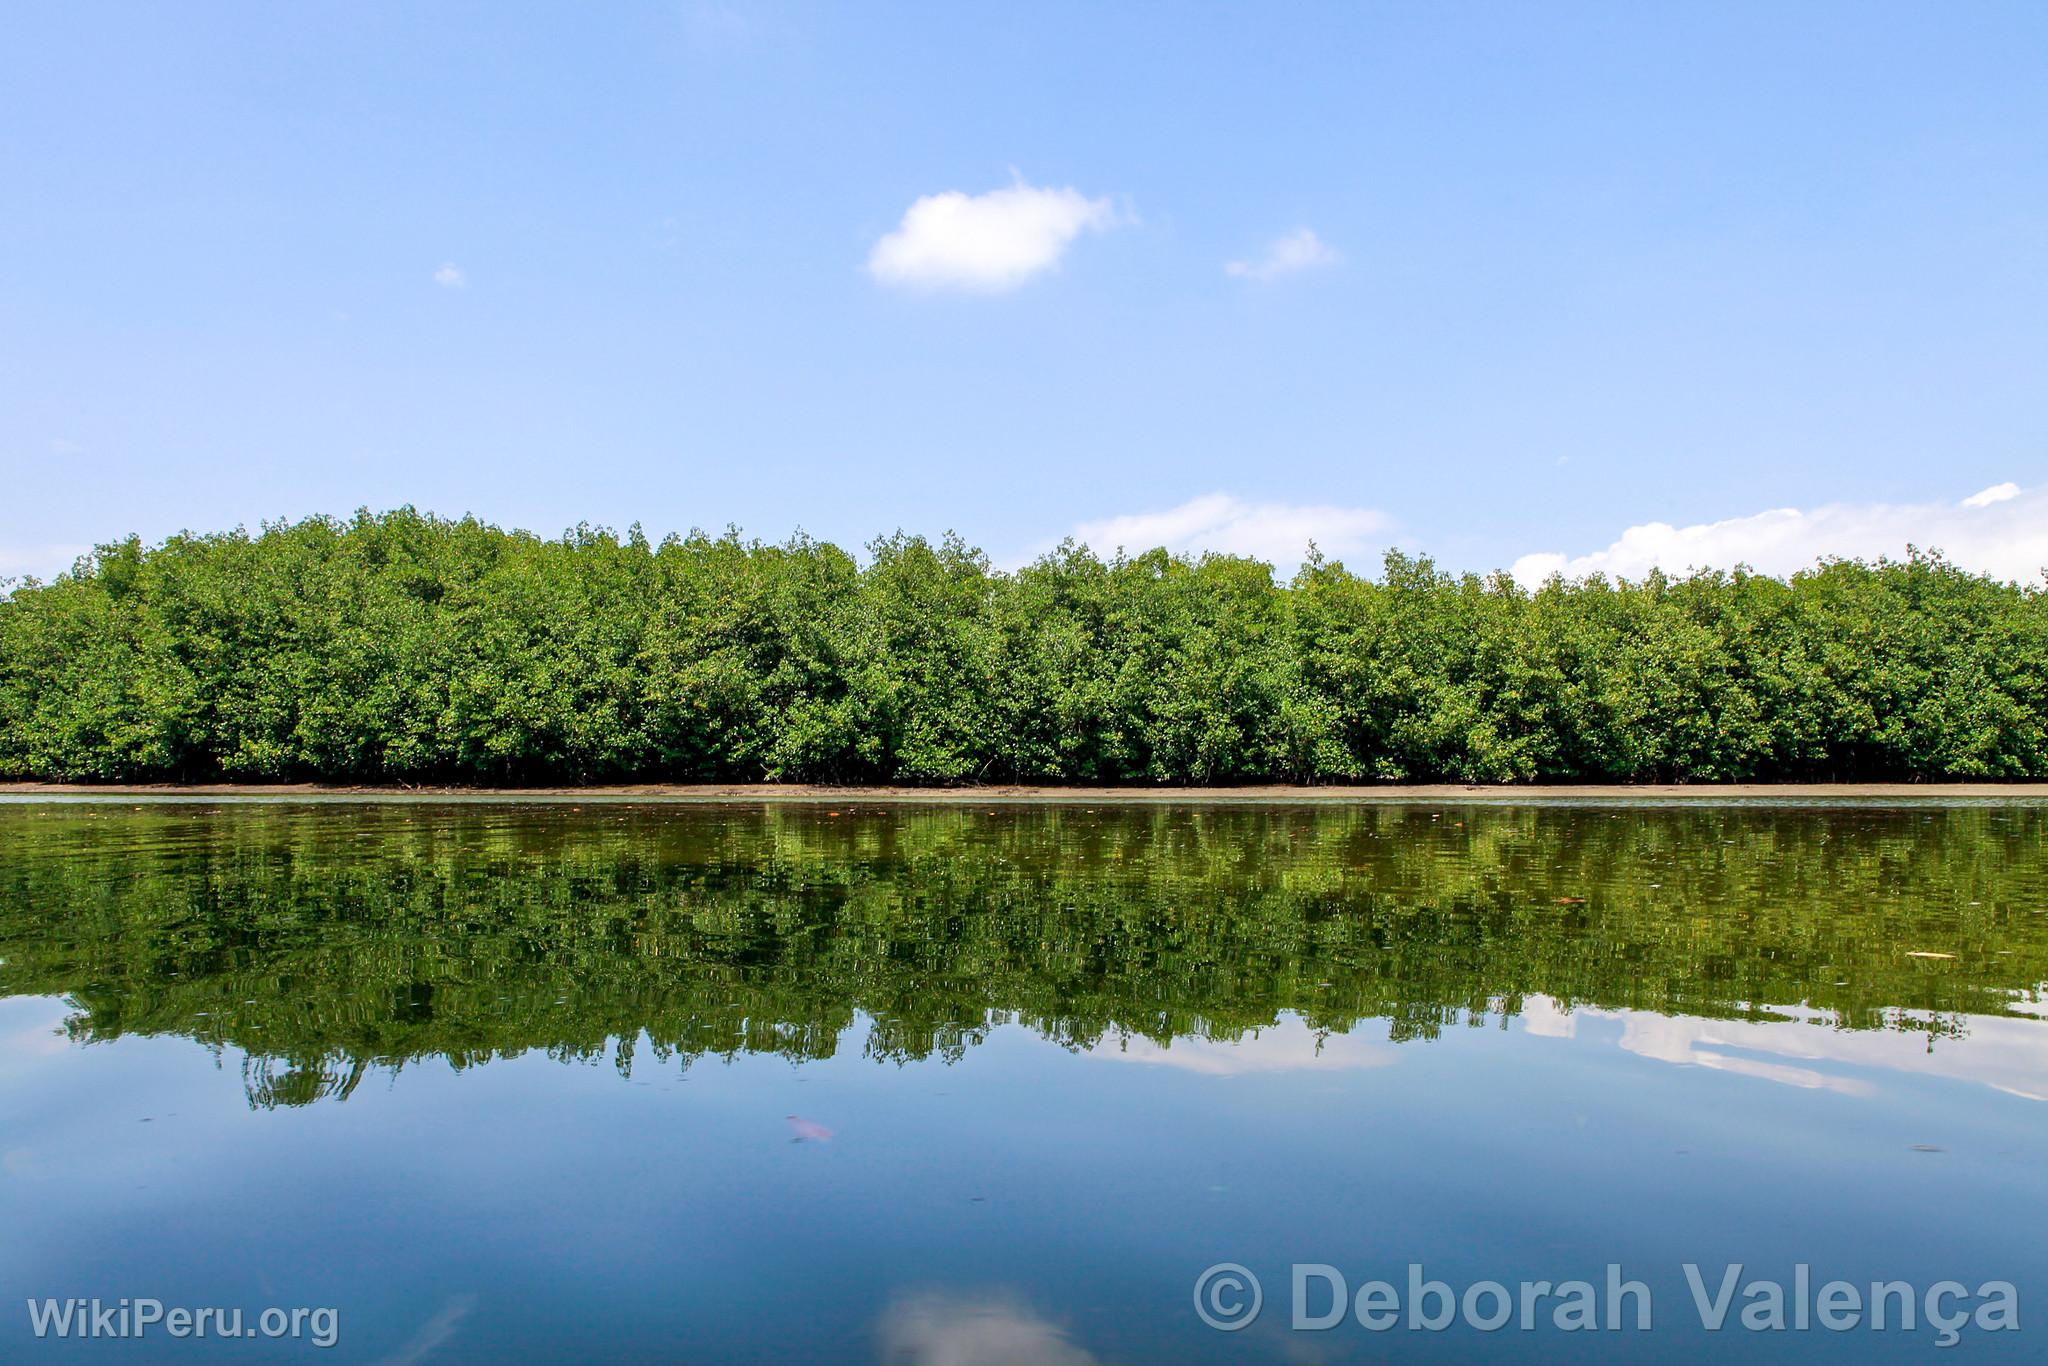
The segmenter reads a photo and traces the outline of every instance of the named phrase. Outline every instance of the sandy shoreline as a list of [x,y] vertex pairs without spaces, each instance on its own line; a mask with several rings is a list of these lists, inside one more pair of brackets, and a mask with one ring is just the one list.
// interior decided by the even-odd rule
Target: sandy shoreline
[[2048,784],[1930,783],[1581,785],[1442,785],[1174,787],[1078,787],[1019,785],[947,788],[805,784],[646,784],[516,788],[365,786],[310,784],[72,784],[0,782],[0,799],[67,799],[400,800],[764,802],[875,802],[968,805],[992,803],[1389,804],[1464,802],[1524,804],[1572,802],[1693,803],[1772,801],[1800,803],[1970,801],[2048,803]]

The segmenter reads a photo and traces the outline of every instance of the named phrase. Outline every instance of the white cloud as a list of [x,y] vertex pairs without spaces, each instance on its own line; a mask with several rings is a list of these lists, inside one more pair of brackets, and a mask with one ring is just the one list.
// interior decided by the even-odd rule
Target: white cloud
[[1678,527],[1659,522],[1632,526],[1606,548],[1577,556],[1554,552],[1526,554],[1514,562],[1512,575],[1524,584],[1537,585],[1555,571],[1573,579],[1595,572],[1637,579],[1654,567],[1678,574],[1693,568],[1729,569],[1740,562],[1764,573],[1785,574],[1813,566],[1821,557],[1903,557],[1908,545],[1939,551],[1959,567],[2008,579],[2036,581],[2048,563],[2048,487],[2025,490],[2004,482],[1953,504],[1830,504],[1812,509],[1780,508],[1728,520]]
[[468,282],[465,271],[453,262],[442,264],[434,273],[432,278],[436,284],[444,288],[455,289],[465,288]]
[[1334,264],[1340,259],[1339,253],[1320,240],[1312,229],[1303,227],[1272,241],[1263,257],[1256,261],[1231,261],[1223,267],[1230,276],[1266,282],[1301,271]]
[[1961,501],[1961,506],[1968,508],[1982,508],[2017,497],[2021,491],[2017,483],[2006,482],[1990,487]]
[[907,209],[897,228],[876,241],[865,267],[882,284],[995,292],[1016,288],[1031,277],[1054,267],[1079,234],[1115,227],[1119,216],[1108,199],[1091,199],[1072,188],[1035,188],[1019,178],[1011,186],[977,195],[948,191],[919,198]]
[[1162,545],[1171,552],[1193,554],[1209,551],[1257,557],[1286,570],[1299,564],[1311,540],[1332,559],[1355,555],[1369,548],[1371,538],[1392,525],[1385,515],[1373,509],[1337,506],[1249,502],[1226,493],[1211,493],[1163,511],[1133,514],[1084,523],[1073,528],[1073,538],[1106,556],[1121,548],[1136,554]]

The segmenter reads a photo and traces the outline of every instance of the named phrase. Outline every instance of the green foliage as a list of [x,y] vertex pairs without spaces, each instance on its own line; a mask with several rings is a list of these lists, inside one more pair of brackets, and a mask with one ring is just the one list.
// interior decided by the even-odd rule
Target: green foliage
[[782,546],[695,534],[662,542],[581,527],[554,541],[404,510],[103,547],[49,584],[25,583],[0,600],[0,775],[87,781],[130,779],[516,783],[604,780],[1189,783],[1451,780],[1477,782],[2048,777],[2048,591],[1961,572],[1935,555],[1824,563],[1784,581],[1745,572],[1550,583],[1531,593],[1503,576],[1454,575],[1396,552],[1371,579],[1315,555],[1287,586],[1255,559],[1148,552],[1105,562],[1071,543],[1010,574],[952,536],[936,543],[899,533],[872,543],[866,562],[802,536]]
[[0,806],[0,993],[65,997],[75,1039],[178,1034],[249,1055],[250,1097],[264,1105],[346,1094],[366,1072],[442,1055],[460,1067],[531,1049],[630,1067],[642,1039],[657,1059],[758,1052],[827,1057],[866,1019],[865,1051],[880,1060],[959,1055],[999,1021],[1016,1020],[1071,1048],[1125,1037],[1234,1039],[1293,1011],[1320,1033],[1379,1017],[1402,1042],[1515,1016],[1527,1000],[1710,1018],[1777,1019],[1792,1005],[1828,1028],[1914,1031],[1933,1048],[1985,1015],[2037,1014],[2048,969],[2048,811],[2038,806],[1627,807],[1604,803],[1509,806],[1055,804],[832,807],[583,801],[574,806],[401,800],[366,803],[17,803]]

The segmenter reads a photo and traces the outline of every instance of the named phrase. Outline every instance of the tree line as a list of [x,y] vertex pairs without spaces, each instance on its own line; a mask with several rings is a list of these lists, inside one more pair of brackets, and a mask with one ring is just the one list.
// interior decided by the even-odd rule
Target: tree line
[[701,532],[660,541],[583,526],[552,540],[407,509],[102,546],[49,583],[25,581],[0,600],[0,776],[69,780],[456,782],[736,781],[1153,783],[1695,781],[2048,777],[2048,591],[1962,571],[1931,552],[1873,563],[1837,559],[1783,579],[1741,570],[1519,585],[1506,575],[1455,574],[1394,551],[1372,577],[1315,554],[1285,583],[1254,558],[1149,552],[1106,559],[1070,543],[1011,573],[961,541],[896,534],[870,543],[866,560],[802,535],[778,545]]

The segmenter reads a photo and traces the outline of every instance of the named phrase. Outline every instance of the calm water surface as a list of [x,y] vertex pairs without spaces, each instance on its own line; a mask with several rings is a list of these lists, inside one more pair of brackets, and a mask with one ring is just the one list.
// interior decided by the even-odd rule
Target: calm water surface
[[[1147,1361],[2039,1359],[2048,1305],[2048,807],[1623,807],[720,806],[611,803],[0,803],[0,1360],[893,1361],[944,1366]],[[1652,1291],[1652,1332],[1525,1332],[1289,1330],[1290,1265],[1329,1263],[1355,1288],[1419,1264],[1444,1283],[1600,1280],[1613,1262]],[[1932,1330],[1762,1333],[1701,1331],[1681,1265],[1787,1283],[1801,1261],[1822,1281],[2013,1282],[2022,1331],[1977,1332],[1943,1356]],[[97,1296],[199,1307],[334,1306],[339,1344],[33,1340],[24,1300]],[[1266,1287],[1260,1319],[1226,1334],[1196,1317],[1195,1278],[1216,1262],[1242,1263]]]

